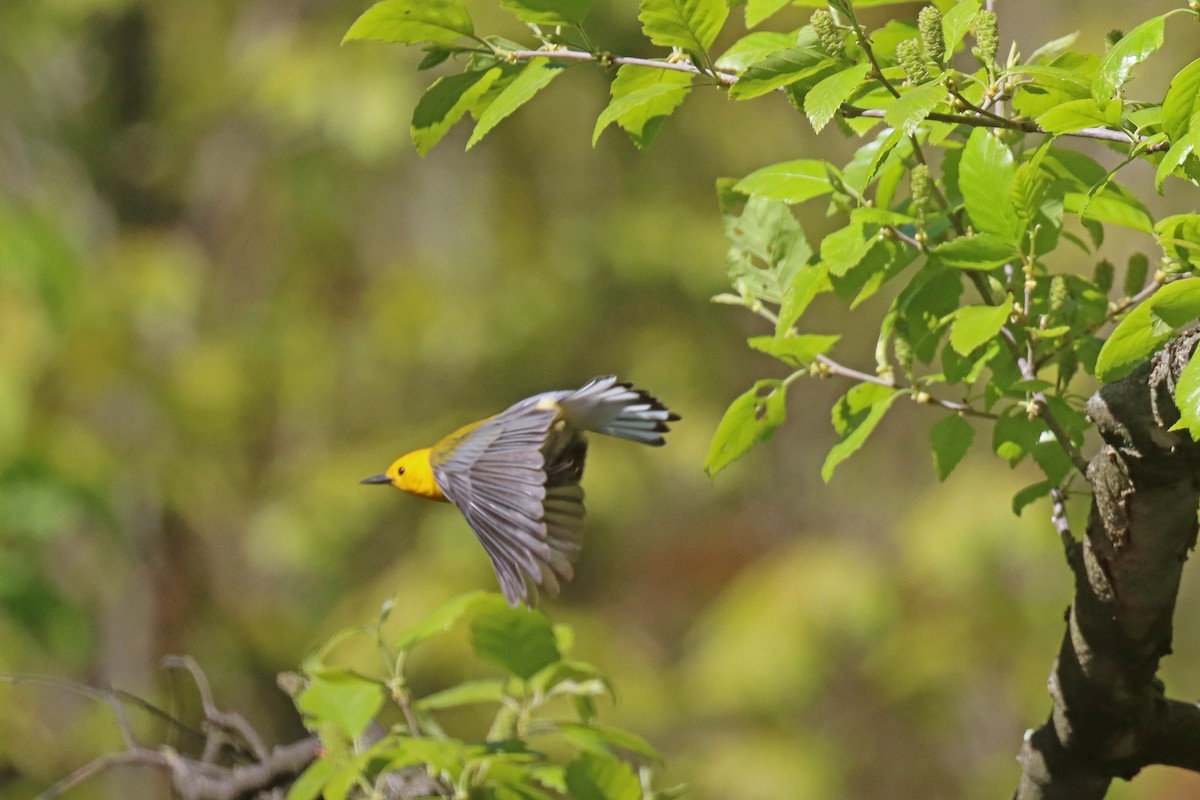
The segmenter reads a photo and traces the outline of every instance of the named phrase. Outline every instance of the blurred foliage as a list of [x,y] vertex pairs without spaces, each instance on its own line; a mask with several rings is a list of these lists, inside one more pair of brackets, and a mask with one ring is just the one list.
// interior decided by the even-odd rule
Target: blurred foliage
[[[588,478],[589,532],[577,579],[550,613],[576,629],[575,657],[596,665],[619,690],[606,722],[652,740],[667,760],[662,785],[687,781],[693,797],[989,798],[1011,787],[1021,731],[1047,709],[1044,686],[1070,588],[1055,538],[1036,505],[1015,522],[1007,498],[1036,475],[969,455],[944,485],[936,485],[920,406],[893,409],[868,448],[821,488],[820,466],[834,438],[825,411],[845,387],[833,380],[789,393],[789,425],[711,484],[701,470],[710,437],[727,404],[762,374],[781,375],[777,361],[745,351],[744,338],[772,330],[706,301],[725,284],[725,245],[711,181],[794,156],[797,146],[849,156],[836,132],[815,136],[782,98],[735,106],[698,92],[644,154],[611,133],[588,151],[594,121],[608,99],[601,76],[561,78],[466,154],[445,146],[418,161],[405,132],[419,94],[414,57],[386,47],[338,47],[340,37],[367,4],[325,1],[6,0],[0,10],[0,476],[0,671],[55,675],[157,696],[161,656],[193,654],[230,704],[281,741],[303,733],[294,710],[273,680],[335,631],[373,616],[382,599],[396,595],[395,624],[415,625],[450,597],[493,581],[486,558],[454,509],[371,493],[356,484],[399,453],[525,396],[610,372],[650,386],[685,418],[670,446],[652,456],[596,441]],[[0,796],[27,798],[119,742],[109,712],[43,684],[0,685]],[[1098,46],[1108,29],[1169,8],[1022,4],[1003,18],[1001,43],[1076,29]],[[476,676],[463,643],[448,637],[413,652],[406,679],[421,696]],[[588,23],[615,53],[638,46],[635,2],[597,3]],[[1194,797],[1195,777],[1160,769],[1112,793],[1119,798]],[[1182,614],[1167,678],[1186,695],[1200,657],[1200,630]],[[165,796],[152,773],[128,771],[78,789],[74,797]],[[1195,55],[1170,38],[1139,80],[1163,81]],[[849,362],[870,363],[875,337],[851,331],[839,346]],[[521,30],[491,2],[471,4],[481,28]],[[367,650],[339,654],[349,670],[379,663]],[[838,312],[818,300],[808,312],[815,327]],[[819,238],[830,226],[808,208],[804,228]],[[891,299],[885,292],[862,307],[877,312]],[[780,12],[799,27],[809,11]]]

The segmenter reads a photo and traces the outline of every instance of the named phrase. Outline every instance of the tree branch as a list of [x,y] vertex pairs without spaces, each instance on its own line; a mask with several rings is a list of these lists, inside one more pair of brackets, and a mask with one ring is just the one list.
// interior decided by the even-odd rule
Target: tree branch
[[1068,625],[1048,684],[1054,707],[1047,722],[1027,735],[1018,759],[1023,769],[1014,800],[1100,800],[1114,778],[1131,778],[1146,765],[1163,764],[1200,769],[1200,710],[1195,705],[1168,699],[1156,675],[1160,659],[1171,650],[1172,620],[1183,564],[1197,537],[1197,507],[1200,503],[1200,447],[1187,432],[1168,431],[1179,415],[1172,399],[1175,383],[1200,338],[1195,331],[1169,343],[1150,363],[1093,395],[1086,409],[1106,443],[1088,465],[1093,501],[1076,576],[1075,598],[1068,615]]

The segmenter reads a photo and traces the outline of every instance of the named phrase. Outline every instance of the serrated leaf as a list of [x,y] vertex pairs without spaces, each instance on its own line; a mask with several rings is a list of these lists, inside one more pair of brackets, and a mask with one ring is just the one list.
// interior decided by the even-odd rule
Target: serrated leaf
[[974,0],[966,0],[958,3],[943,15],[942,22],[943,35],[947,56],[952,55],[962,43],[964,37],[980,8],[980,4]]
[[1011,150],[985,128],[976,128],[969,137],[959,164],[959,185],[967,212],[977,230],[991,234],[1014,246],[1019,244],[1023,226],[1009,203],[997,202],[997,198],[1009,198],[1016,169]]
[[1172,143],[1179,141],[1190,128],[1195,131],[1193,119],[1194,114],[1200,111],[1200,58],[1186,66],[1175,75],[1170,84],[1162,105],[1162,126]]
[[547,618],[539,612],[524,608],[511,608],[497,604],[475,613],[469,625],[471,648],[480,659],[496,665],[522,679],[528,679],[540,670],[561,658],[553,628]]
[[600,115],[593,130],[592,145],[595,146],[601,134],[610,124],[623,118],[628,118],[632,121],[663,105],[678,106],[689,89],[667,81],[661,81],[631,91],[618,97],[613,97],[609,104]]
[[875,243],[874,235],[868,235],[861,223],[852,223],[836,230],[825,237],[820,244],[821,259],[828,268],[831,275],[840,277],[862,261]]
[[704,468],[707,474],[711,477],[742,456],[758,443],[767,441],[786,418],[786,388],[779,380],[759,380],[752,388],[735,399],[724,414],[714,434]]
[[1180,414],[1180,418],[1170,430],[1187,430],[1194,441],[1200,441],[1200,358],[1194,352],[1188,363],[1181,372],[1175,388],[1175,402]]
[[730,87],[729,96],[734,99],[741,100],[757,97],[779,88],[801,80],[818,71],[831,62],[828,56],[822,51],[812,46],[798,46],[774,53],[751,65],[741,74],[737,83]]
[[776,324],[776,337],[782,337],[789,333],[792,327],[800,318],[817,295],[832,288],[829,280],[828,269],[823,262],[814,265],[802,267],[787,285],[783,295]]
[[577,26],[581,24],[588,13],[594,0],[500,0],[501,7],[516,15],[523,23],[543,26]]
[[805,367],[812,363],[818,355],[828,353],[840,339],[841,335],[823,335],[806,334],[802,335],[760,336],[749,338],[748,343],[751,348],[775,357],[794,367]]
[[1015,467],[1035,447],[1044,428],[1040,422],[1031,420],[1023,408],[1013,407],[1002,413],[993,426],[993,449],[996,454],[1007,461],[1011,467]]
[[949,415],[938,422],[930,429],[930,441],[932,446],[935,469],[939,481],[944,481],[967,453],[974,439],[975,430],[968,422],[958,415]]
[[1085,99],[1095,103],[1090,92],[1090,82],[1086,75],[1073,70],[1053,66],[1019,65],[1009,70],[1009,74],[1030,76],[1034,80],[1017,84],[1013,100],[1014,109],[1024,115],[1036,118],[1062,104]]
[[1122,103],[1119,98],[1113,98],[1106,102],[1099,102],[1092,98],[1085,98],[1058,104],[1039,116],[1036,121],[1040,127],[1050,133],[1063,134],[1077,131],[1091,127],[1119,127],[1121,121]]
[[900,130],[907,136],[913,134],[928,115],[946,96],[946,89],[936,80],[903,92],[887,109],[884,118],[886,124]]
[[469,72],[440,78],[431,85],[422,96],[414,110],[411,126],[411,136],[419,154],[425,155],[473,105],[502,73],[498,66],[488,70]]
[[792,289],[792,282],[804,267],[812,254],[799,224],[786,204],[758,196],[749,197],[740,216],[725,214],[725,233],[732,246],[727,255],[730,282],[740,295],[749,296],[766,303],[781,304]]
[[837,466],[861,447],[893,403],[902,393],[892,388],[872,383],[861,383],[849,390],[833,407],[833,423],[840,436],[838,441],[829,452],[822,468],[822,479],[828,482]]
[[350,740],[360,736],[382,707],[386,697],[385,691],[379,683],[342,670],[324,670],[309,676],[309,683],[297,697],[296,706],[302,712],[310,716],[316,723],[333,725]]
[[1081,219],[1121,225],[1145,233],[1153,233],[1154,223],[1148,211],[1140,199],[1126,189],[1114,183],[1108,183],[1101,191],[1090,196],[1086,193],[1070,192],[1064,195],[1063,202],[1064,210],[1079,214]]
[[802,159],[775,164],[756,170],[742,179],[733,187],[735,191],[792,204],[799,203],[832,192],[827,165],[823,161],[812,159]]
[[1007,321],[1012,307],[1012,298],[1010,294],[997,306],[966,306],[956,312],[951,326],[949,341],[954,350],[961,355],[968,355],[982,345],[997,336]]
[[593,725],[587,725],[566,722],[559,726],[565,737],[573,742],[584,751],[622,758],[632,754],[657,764],[663,764],[663,759],[656,749],[640,736],[623,730]]
[[745,15],[745,23],[747,28],[753,28],[770,17],[789,4],[790,0],[746,0]]
[[1155,187],[1160,195],[1165,179],[1175,172],[1194,152],[1200,152],[1200,147],[1196,146],[1200,140],[1200,111],[1193,116],[1193,121],[1198,127],[1189,131],[1178,139],[1174,143],[1163,156],[1156,171],[1155,178]]
[[1031,160],[1018,166],[1010,191],[1010,200],[1018,219],[1026,226],[1036,217],[1041,210],[1042,202],[1049,184],[1049,178],[1040,168],[1040,164]]
[[805,111],[815,131],[819,132],[833,117],[839,108],[862,82],[871,68],[869,63],[864,62],[850,67],[825,78],[814,86],[805,96],[804,105]]
[[1200,315],[1200,278],[1188,278],[1163,286],[1148,300],[1133,309],[1117,326],[1104,344],[1097,359],[1095,373],[1100,381],[1106,383],[1119,379],[1130,372],[1176,333],[1177,328],[1186,326]]
[[779,51],[784,50],[795,44],[796,35],[770,31],[761,31],[747,34],[735,42],[716,60],[715,65],[719,70],[736,73],[740,73],[751,65]]
[[612,100],[600,116],[593,132],[593,147],[606,126],[615,121],[631,138],[639,149],[644,149],[652,142],[661,124],[684,100],[690,92],[693,76],[685,72],[651,69],[624,64],[619,70],[610,88]]
[[943,264],[959,268],[984,270],[993,268],[1009,262],[1019,257],[1019,251],[1011,243],[989,234],[980,234],[973,237],[960,236],[934,248],[931,252]]
[[482,703],[500,702],[504,696],[504,682],[499,680],[479,680],[460,683],[438,692],[427,695],[416,700],[414,706],[421,710],[435,710]]
[[1101,61],[1099,69],[1092,83],[1092,96],[1099,101],[1106,102],[1115,96],[1119,88],[1127,81],[1134,66],[1140,63],[1160,48],[1163,42],[1166,14],[1149,19],[1138,25],[1110,48]]
[[1200,266],[1200,213],[1172,215],[1164,218],[1155,225],[1155,235],[1160,246],[1168,257],[1177,259],[1186,266],[1193,268]]
[[358,40],[371,40],[409,44],[428,42],[436,44],[453,44],[461,38],[474,35],[473,23],[461,0],[382,0],[369,8],[354,22],[343,38],[343,42]]
[[565,70],[564,65],[544,58],[535,58],[530,60],[516,77],[506,86],[481,115],[466,145],[466,149],[470,149],[500,122],[519,108]]
[[709,48],[724,24],[728,14],[728,7],[724,0],[642,0],[639,16],[645,34],[653,44],[668,47],[679,47],[690,52],[704,52]]
[[641,784],[637,776],[630,767],[618,759],[593,753],[582,753],[566,765],[565,778],[569,796],[575,800],[642,800]]

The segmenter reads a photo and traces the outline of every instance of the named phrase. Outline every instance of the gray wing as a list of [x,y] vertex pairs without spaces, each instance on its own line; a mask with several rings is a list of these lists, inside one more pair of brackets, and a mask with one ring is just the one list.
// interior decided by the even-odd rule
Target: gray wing
[[582,489],[577,485],[547,485],[543,447],[556,434],[556,422],[561,424],[557,407],[537,397],[522,402],[484,422],[461,438],[449,452],[432,454],[434,476],[446,497],[459,508],[489,555],[506,599],[514,606],[522,602],[532,607],[537,601],[537,585],[553,596],[573,574],[572,562],[581,546],[584,510]]

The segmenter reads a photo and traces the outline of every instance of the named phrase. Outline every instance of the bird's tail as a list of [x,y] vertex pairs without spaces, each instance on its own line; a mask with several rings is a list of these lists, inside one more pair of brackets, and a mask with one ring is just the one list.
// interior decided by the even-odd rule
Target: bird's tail
[[593,431],[650,445],[658,446],[664,444],[663,434],[669,430],[668,422],[678,420],[679,416],[673,413],[646,391],[634,388],[631,384],[618,382],[616,376],[601,376],[593,379],[583,386],[560,399],[559,403],[569,424],[580,429]]

